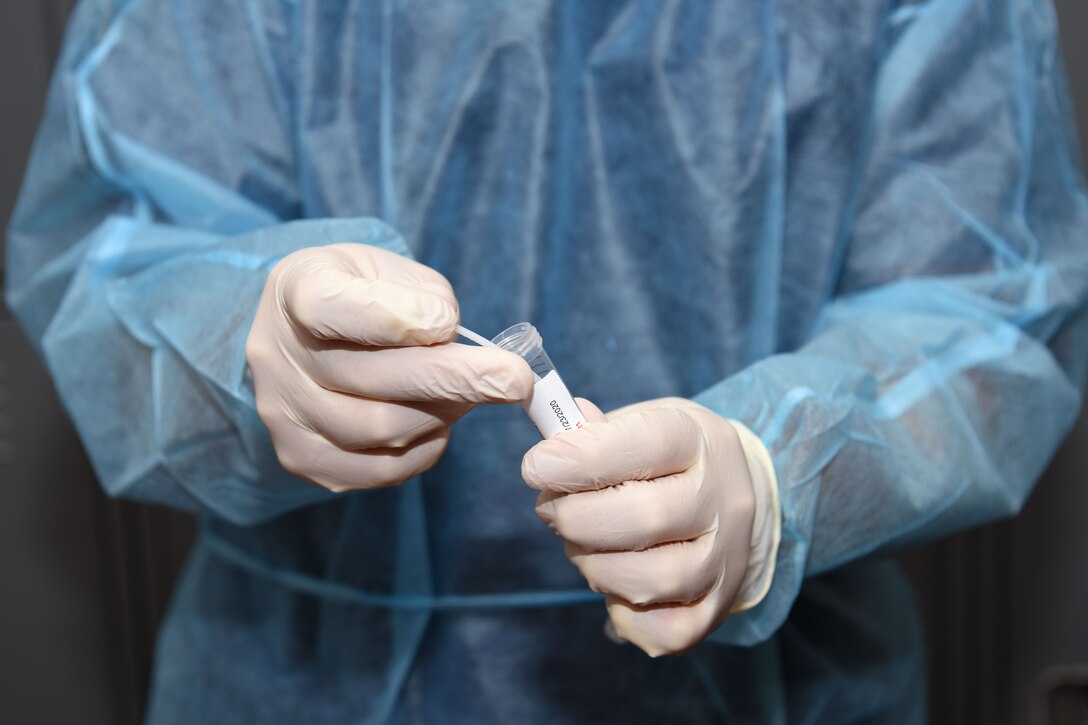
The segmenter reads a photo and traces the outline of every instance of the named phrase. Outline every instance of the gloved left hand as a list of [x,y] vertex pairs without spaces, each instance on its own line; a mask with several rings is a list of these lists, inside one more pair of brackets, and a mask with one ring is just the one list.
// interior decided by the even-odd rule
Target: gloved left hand
[[666,398],[629,406],[605,416],[588,401],[578,400],[590,422],[583,427],[541,442],[524,455],[522,473],[527,485],[541,490],[536,509],[539,517],[566,541],[566,554],[596,592],[603,593],[615,633],[653,656],[684,652],[700,642],[730,614],[758,604],[770,586],[779,536],[779,508],[773,465],[762,443],[747,428],[687,399]]

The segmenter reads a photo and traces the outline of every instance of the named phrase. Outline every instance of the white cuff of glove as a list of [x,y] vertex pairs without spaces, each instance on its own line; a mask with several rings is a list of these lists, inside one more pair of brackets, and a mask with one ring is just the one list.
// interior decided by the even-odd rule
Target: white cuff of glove
[[773,577],[781,532],[781,514],[777,480],[771,457],[761,440],[742,423],[732,419],[728,420],[736,430],[747,462],[755,499],[755,511],[751,539],[748,569],[730,613],[742,612],[758,605],[769,591]]

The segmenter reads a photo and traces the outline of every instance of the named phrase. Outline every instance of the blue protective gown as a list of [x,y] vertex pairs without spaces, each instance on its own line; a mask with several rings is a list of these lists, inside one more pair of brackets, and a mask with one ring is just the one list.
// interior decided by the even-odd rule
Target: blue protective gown
[[[8,301],[44,356],[107,491],[197,512],[204,523],[159,642],[150,723],[543,722],[916,722],[924,707],[918,631],[906,585],[879,553],[1016,512],[1077,414],[1085,371],[1088,210],[1049,3],[1025,0],[694,2],[465,2],[276,0],[84,0],[71,23],[8,242]],[[570,388],[608,408],[664,395],[688,396],[753,428],[772,452],[781,490],[784,529],[772,589],[759,607],[731,619],[690,655],[653,660],[603,637],[604,612],[533,512],[534,493],[519,482],[519,460],[537,436],[517,406],[478,408],[456,425],[448,452],[431,472],[398,488],[336,497],[284,473],[256,413],[242,346],[268,269],[289,251],[334,242],[370,243],[411,255],[450,278],[467,325],[487,334],[524,319],[536,324]]]

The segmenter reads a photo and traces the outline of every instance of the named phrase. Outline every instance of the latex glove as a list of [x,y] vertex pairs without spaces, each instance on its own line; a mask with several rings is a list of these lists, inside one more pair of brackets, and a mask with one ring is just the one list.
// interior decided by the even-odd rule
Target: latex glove
[[397,485],[433,466],[447,445],[450,425],[476,403],[510,403],[529,397],[533,383],[533,373],[521,358],[505,351],[451,343],[459,317],[458,305],[448,281],[436,271],[392,252],[366,245],[340,244],[300,250],[284,258],[269,274],[246,344],[246,357],[253,375],[258,413],[270,432],[280,462],[289,472],[334,491]]
[[523,458],[522,474],[527,484],[540,490],[536,510],[540,518],[566,541],[566,554],[595,591],[603,594],[615,634],[654,656],[687,651],[720,625],[729,613],[752,607],[761,600],[771,583],[780,530],[778,500],[773,466],[761,441],[741,424],[727,420],[688,399],[666,398],[629,406],[605,416],[587,401],[578,401],[591,423],[537,444]]

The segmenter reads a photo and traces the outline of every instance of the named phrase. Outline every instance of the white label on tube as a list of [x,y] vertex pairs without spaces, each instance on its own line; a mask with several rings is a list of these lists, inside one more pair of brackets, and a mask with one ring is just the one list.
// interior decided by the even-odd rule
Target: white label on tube
[[557,372],[553,370],[535,383],[532,397],[522,405],[544,439],[549,438],[559,433],[583,427],[586,420]]

